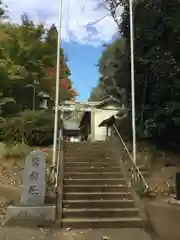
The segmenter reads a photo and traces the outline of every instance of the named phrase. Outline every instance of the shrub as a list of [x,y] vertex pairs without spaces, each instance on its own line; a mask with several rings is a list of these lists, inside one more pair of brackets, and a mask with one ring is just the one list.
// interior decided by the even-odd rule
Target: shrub
[[5,143],[9,144],[18,143],[18,142],[22,141],[22,135],[21,137],[20,126],[19,128],[18,123],[15,118],[13,119],[9,119],[7,120],[2,128],[3,133],[3,137],[2,139]]
[[3,104],[1,108],[2,112],[2,116],[5,117],[9,117],[13,116],[18,113],[20,109],[19,108],[18,103],[17,105],[14,101],[10,101],[5,104]]
[[28,145],[42,146],[46,146],[52,144],[53,134],[52,129],[47,129],[49,128],[40,127],[42,128],[35,128],[31,129],[26,132],[25,140]]
[[36,145],[40,146],[44,145],[48,145],[52,144],[53,138],[53,118],[51,113],[49,113],[42,111],[25,111],[20,113],[15,117],[7,120],[5,124],[3,126],[3,141],[4,141],[11,144],[20,142],[25,143],[29,145]]
[[10,159],[8,158],[13,158],[24,159],[28,154],[31,150],[31,148],[24,144],[17,144],[15,145],[6,145],[4,150],[1,156],[1,158]]

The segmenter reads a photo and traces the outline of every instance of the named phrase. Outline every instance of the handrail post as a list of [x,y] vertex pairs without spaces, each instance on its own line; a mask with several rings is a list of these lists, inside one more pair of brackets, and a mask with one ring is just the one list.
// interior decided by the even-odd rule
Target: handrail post
[[63,132],[63,112],[61,112],[60,126],[59,137],[59,143],[58,154],[57,169],[56,186],[56,224],[57,222],[60,226],[61,228],[62,222],[62,212],[63,194],[63,184],[64,166],[64,149]]

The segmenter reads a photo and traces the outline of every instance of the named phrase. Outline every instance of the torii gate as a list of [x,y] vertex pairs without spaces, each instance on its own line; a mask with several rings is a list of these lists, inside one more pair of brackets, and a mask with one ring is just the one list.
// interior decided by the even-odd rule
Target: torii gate
[[[82,122],[80,124],[88,128],[88,136],[89,134],[91,140],[93,141],[97,140],[99,141],[103,141],[103,138],[105,134],[103,129],[100,130],[100,129],[96,127],[103,121],[114,115],[117,119],[121,119],[125,117],[127,111],[126,110],[124,104],[123,104],[116,98],[112,96],[108,96],[106,99],[99,101],[79,102],[70,101],[66,101],[61,104],[58,109],[60,112],[61,120],[63,120],[63,113],[66,112],[82,112],[91,113],[85,125]],[[81,121],[84,121],[82,116]],[[117,114],[118,112],[118,116],[116,116]],[[120,113],[121,117],[119,115]]]

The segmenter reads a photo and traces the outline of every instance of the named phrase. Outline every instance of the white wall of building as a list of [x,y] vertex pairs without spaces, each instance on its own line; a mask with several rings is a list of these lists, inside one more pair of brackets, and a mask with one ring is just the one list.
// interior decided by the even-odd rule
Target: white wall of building
[[106,127],[99,127],[99,124],[104,120],[112,116],[113,115],[114,115],[118,112],[117,108],[112,106],[109,106],[105,109],[96,109],[94,116],[94,139],[92,140],[97,141],[105,141],[106,139]]

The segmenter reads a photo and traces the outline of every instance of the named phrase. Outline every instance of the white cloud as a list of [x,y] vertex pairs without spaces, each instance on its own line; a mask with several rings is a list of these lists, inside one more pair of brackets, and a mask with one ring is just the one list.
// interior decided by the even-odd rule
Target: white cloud
[[[62,39],[66,41],[74,41],[79,42],[85,44],[92,44],[97,45],[103,42],[107,42],[111,40],[113,36],[117,33],[117,27],[112,18],[109,15],[96,24],[91,25],[91,23],[102,18],[102,17],[107,15],[109,13],[104,9],[97,9],[97,7],[99,0],[88,0],[84,6],[84,0],[63,0],[63,14],[62,29]],[[9,8],[9,14],[13,22],[19,22],[21,14],[25,12],[32,19],[37,23],[42,22],[48,26],[53,23],[58,24],[58,4],[59,0],[26,0],[22,1],[12,0],[3,0],[4,4],[7,4]],[[82,7],[83,8],[82,15],[81,13]]]

